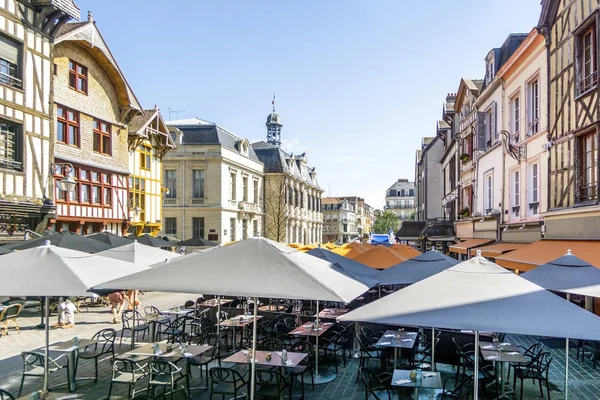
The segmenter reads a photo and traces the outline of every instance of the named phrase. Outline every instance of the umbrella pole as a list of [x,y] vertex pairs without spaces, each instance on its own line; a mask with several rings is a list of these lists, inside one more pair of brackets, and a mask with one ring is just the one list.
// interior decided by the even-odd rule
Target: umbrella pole
[[569,338],[565,338],[565,351],[566,349],[565,356],[565,378],[564,387],[565,385],[564,392],[564,400],[568,400],[568,382],[569,362]]
[[435,329],[433,326],[431,329],[431,336],[432,334],[431,343],[431,367],[432,369],[430,370],[434,371],[436,370],[435,365]]
[[474,382],[474,393],[473,398],[474,400],[478,400],[478,384],[479,362],[479,332],[477,329],[475,332],[475,341],[474,345],[475,349],[474,360],[474,376],[473,374]]
[[254,299],[253,316],[254,318],[252,338],[252,346],[251,369],[251,395],[250,400],[254,400],[255,392],[255,362],[256,356],[255,351],[256,353],[257,331],[257,318],[258,300],[256,296]]
[[318,381],[319,373],[319,340],[318,342],[319,336],[319,300],[317,300],[316,303],[316,327],[315,348],[315,377]]
[[44,379],[43,390],[48,390],[49,380],[49,358],[48,360],[49,354],[49,301],[46,295],[44,299],[45,316],[46,320],[45,327],[45,338],[44,361]]
[[[217,331],[217,335],[218,341],[217,340],[218,351],[219,356],[221,351],[220,346],[221,342],[220,337],[220,326],[221,298],[219,294],[217,297],[217,313],[216,317]],[[235,337],[233,337],[234,343],[235,345]]]
[[133,327],[132,332],[131,349],[134,349],[135,343],[135,338],[136,318],[136,309],[135,305],[136,301],[136,290],[134,290],[133,299],[133,303],[132,308],[133,312],[132,321]]

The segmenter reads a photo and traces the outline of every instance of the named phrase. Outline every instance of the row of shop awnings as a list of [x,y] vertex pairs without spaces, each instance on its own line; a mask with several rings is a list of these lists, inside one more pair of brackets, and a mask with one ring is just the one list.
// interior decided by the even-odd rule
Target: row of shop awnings
[[480,250],[483,257],[494,258],[497,264],[504,267],[522,272],[529,270],[565,255],[570,250],[575,255],[585,261],[600,268],[600,241],[586,240],[541,240],[530,244],[514,243],[494,243],[493,239],[470,239],[449,247],[449,251],[461,254],[469,254],[473,257]]

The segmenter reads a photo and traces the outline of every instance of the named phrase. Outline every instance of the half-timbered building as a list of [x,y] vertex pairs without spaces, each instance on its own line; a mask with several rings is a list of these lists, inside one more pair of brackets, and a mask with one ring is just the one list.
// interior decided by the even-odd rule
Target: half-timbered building
[[598,202],[599,172],[598,144],[600,112],[599,103],[600,87],[598,83],[599,50],[598,41],[600,22],[599,0],[543,0],[539,28],[546,39],[549,71],[549,131],[545,145],[549,150],[549,176],[548,211],[543,215],[545,222],[545,237],[553,239],[600,239],[600,206]]
[[66,230],[83,234],[101,231],[123,234],[127,231],[131,220],[129,197],[129,144],[128,125],[134,117],[143,111],[90,14],[86,22],[64,24],[57,36],[54,49],[55,135],[55,163],[69,163],[72,167],[58,168],[55,174],[55,180],[60,180],[66,175],[74,176],[77,183],[76,189],[71,193],[62,192],[60,185],[55,185],[55,196],[57,207],[57,218],[53,228],[58,231]]
[[52,103],[52,66],[53,38],[60,27],[70,19],[79,19],[79,10],[72,0],[0,0],[0,237],[12,236],[27,229],[40,231],[44,230],[49,219],[53,217],[54,209],[51,199],[49,175],[51,169],[53,144]]
[[129,170],[131,174],[129,184],[129,205],[131,222],[129,229],[130,234],[136,236],[144,234],[156,235],[162,230],[162,196],[166,191],[162,183],[162,158],[170,150],[175,148],[174,142],[164,121],[159,110],[155,106],[155,109],[147,110],[133,117],[129,127]]

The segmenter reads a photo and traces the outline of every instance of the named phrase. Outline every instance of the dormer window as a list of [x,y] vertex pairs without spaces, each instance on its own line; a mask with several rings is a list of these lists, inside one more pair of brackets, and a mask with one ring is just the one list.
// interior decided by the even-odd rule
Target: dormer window
[[486,84],[489,84],[493,79],[495,75],[494,61],[493,57],[489,57],[487,60],[486,73]]

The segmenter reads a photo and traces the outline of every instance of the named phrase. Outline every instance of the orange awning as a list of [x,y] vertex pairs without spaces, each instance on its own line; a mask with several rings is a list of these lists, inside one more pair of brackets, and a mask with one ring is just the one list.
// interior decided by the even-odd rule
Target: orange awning
[[405,257],[384,246],[374,246],[373,248],[353,258],[353,260],[361,263],[373,268],[380,269],[385,269],[404,261],[411,257]]
[[505,253],[522,248],[528,244],[512,243],[498,243],[489,245],[471,249],[470,252],[471,256],[476,256],[478,251],[481,251],[481,255],[484,257],[496,258],[500,256]]
[[600,268],[600,241],[595,241],[541,240],[507,253],[496,258],[496,263],[503,267],[521,271],[528,271],[538,266],[563,256],[570,250],[576,256],[592,265]]
[[340,247],[339,247],[329,250],[339,255],[343,256],[347,258],[353,259],[358,256],[364,253],[364,251],[362,251],[356,248],[352,247],[345,247],[347,248]]
[[476,247],[495,241],[494,239],[488,239],[479,238],[475,239],[470,239],[454,245],[449,247],[449,251],[455,253],[466,254],[469,249]]
[[395,244],[390,247],[390,248],[402,258],[406,258],[407,259],[415,257],[422,254],[421,252],[415,249],[410,246],[402,244]]

